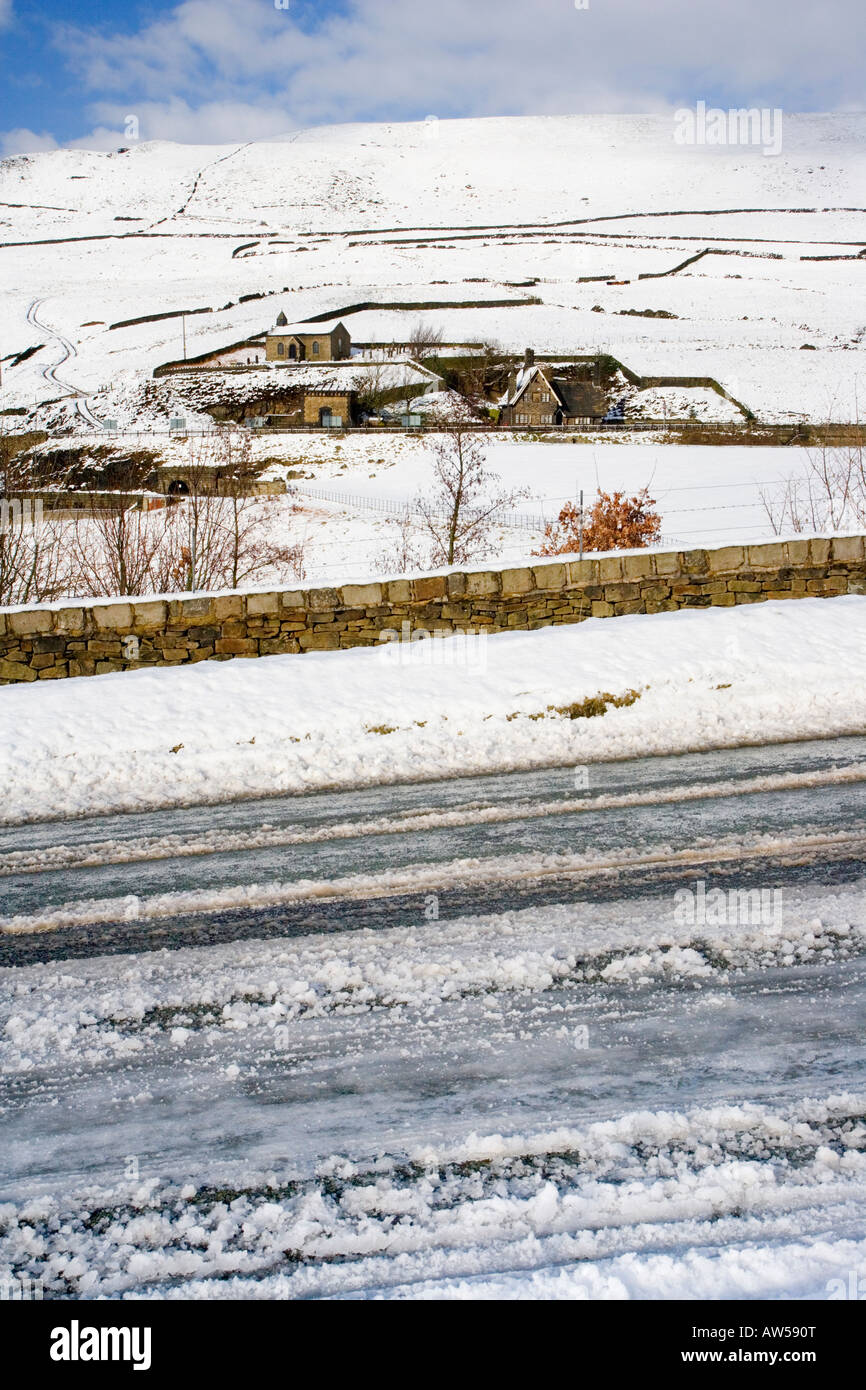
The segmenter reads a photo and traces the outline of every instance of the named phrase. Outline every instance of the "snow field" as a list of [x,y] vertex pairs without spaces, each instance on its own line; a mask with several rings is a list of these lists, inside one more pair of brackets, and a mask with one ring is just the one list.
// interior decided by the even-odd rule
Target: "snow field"
[[[471,650],[458,638],[393,647],[164,668],[4,689],[0,708],[0,771],[5,791],[1,819],[7,823],[169,805],[188,805],[272,794],[456,776],[478,772],[574,764],[651,754],[862,732],[866,709],[866,597],[849,596],[587,621],[580,625],[477,639]],[[636,702],[592,719],[569,719],[550,710],[606,691],[617,694],[639,690]]]

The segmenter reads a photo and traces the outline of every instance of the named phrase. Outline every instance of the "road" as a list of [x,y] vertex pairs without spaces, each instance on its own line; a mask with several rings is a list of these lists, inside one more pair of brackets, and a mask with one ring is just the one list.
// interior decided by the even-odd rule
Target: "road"
[[76,408],[83,421],[89,426],[101,429],[103,424],[93,413],[88,404],[86,392],[58,375],[58,368],[77,356],[77,350],[72,342],[42,320],[38,312],[46,300],[42,298],[31,302],[26,315],[28,323],[46,333],[59,345],[62,354],[56,363],[47,366],[42,369],[43,380],[76,398]]
[[[444,1296],[825,1297],[829,1280],[866,1261],[863,1061],[866,738],[620,762],[569,769],[6,828],[0,831],[3,919],[0,1013],[4,1131],[0,1194],[23,1214],[0,1238],[13,1270],[45,1278],[47,1296],[135,1292],[279,1297]],[[717,888],[758,896],[705,897]]]

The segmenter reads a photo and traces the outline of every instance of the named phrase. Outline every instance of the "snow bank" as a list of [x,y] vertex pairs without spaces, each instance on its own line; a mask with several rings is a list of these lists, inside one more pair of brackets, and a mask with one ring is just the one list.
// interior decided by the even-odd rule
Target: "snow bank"
[[[195,665],[7,688],[0,691],[0,772],[5,790],[2,818],[4,823],[161,806],[216,802],[263,795],[426,779],[860,732],[866,723],[866,597],[849,597],[594,620],[572,627],[369,649]],[[555,709],[603,692],[617,693],[640,691],[633,705],[608,709],[604,717],[570,719]]]

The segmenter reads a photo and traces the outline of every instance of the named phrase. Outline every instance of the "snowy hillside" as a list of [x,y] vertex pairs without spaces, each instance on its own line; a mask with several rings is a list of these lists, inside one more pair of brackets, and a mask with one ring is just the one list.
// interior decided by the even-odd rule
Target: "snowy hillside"
[[[117,327],[118,321],[185,310],[209,310],[185,319],[190,357],[269,327],[281,306],[295,320],[360,303],[456,301],[473,307],[424,310],[424,317],[453,341],[496,339],[508,350],[609,351],[639,373],[712,376],[763,418],[851,418],[866,342],[866,253],[864,115],[786,117],[782,154],[766,158],[759,148],[683,147],[674,142],[672,117],[533,117],[320,128],[265,144],[193,147],[151,142],[112,153],[67,150],[8,159],[0,165],[0,356],[3,360],[3,407],[30,406],[78,388],[89,395],[108,385],[117,393],[183,351],[181,317]],[[420,311],[381,311],[347,316],[354,338],[387,341],[406,331]],[[485,307],[489,300],[514,300],[513,307]],[[675,318],[642,316],[660,308]]]

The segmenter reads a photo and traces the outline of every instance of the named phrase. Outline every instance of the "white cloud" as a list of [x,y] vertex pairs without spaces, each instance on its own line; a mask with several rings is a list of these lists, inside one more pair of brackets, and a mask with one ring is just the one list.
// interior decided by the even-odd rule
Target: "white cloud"
[[441,116],[603,111],[646,111],[705,99],[711,104],[781,106],[785,109],[862,109],[865,92],[861,55],[866,45],[866,9],[860,0],[767,0],[730,0],[722,7],[687,0],[591,0],[588,10],[576,10],[570,0],[447,0],[431,5],[394,0],[354,0],[344,13],[320,15],[304,2],[279,10],[263,0],[185,0],[132,35],[114,35],[65,25],[57,41],[100,105],[92,110],[97,121],[108,100],[140,114],[142,138],[219,141],[259,138],[294,126],[343,121],[405,119],[433,112]]
[[58,143],[54,137],[45,132],[38,134],[26,128],[18,128],[0,133],[0,158],[6,158],[22,154],[34,153],[48,151],[58,148]]
[[223,143],[228,144],[266,139],[288,133],[293,125],[283,108],[232,101],[206,102],[194,107],[179,98],[162,103],[147,101],[125,105],[103,102],[92,108],[91,113],[101,124],[88,135],[68,143],[73,147],[92,148],[112,148],[131,142],[124,129],[130,116],[137,117],[140,140],[169,140],[193,144]]
[[10,23],[12,18],[12,0],[0,0],[0,28],[4,27]]

